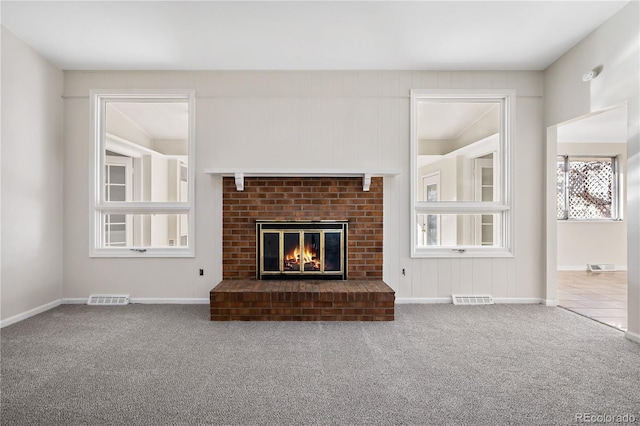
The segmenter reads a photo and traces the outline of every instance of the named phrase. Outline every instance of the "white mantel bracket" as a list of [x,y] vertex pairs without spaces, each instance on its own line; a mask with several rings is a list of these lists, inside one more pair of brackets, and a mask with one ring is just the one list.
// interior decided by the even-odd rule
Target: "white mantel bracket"
[[370,189],[372,174],[370,173],[365,173],[363,176],[363,191],[368,192]]
[[235,172],[237,173],[234,173],[235,182],[237,191],[243,191],[244,189],[244,174],[240,172]]
[[229,168],[225,169],[211,168],[204,169],[205,174],[227,177],[234,177],[237,191],[244,191],[244,178],[247,177],[362,177],[362,183],[363,191],[369,191],[372,177],[392,177],[400,174],[401,170],[356,170],[350,169],[346,170],[342,169],[315,170],[311,169],[302,170],[284,169],[233,169]]

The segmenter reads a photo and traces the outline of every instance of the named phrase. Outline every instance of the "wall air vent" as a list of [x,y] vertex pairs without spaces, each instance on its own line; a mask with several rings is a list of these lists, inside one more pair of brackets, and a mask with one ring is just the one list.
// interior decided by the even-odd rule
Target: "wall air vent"
[[125,305],[129,304],[129,295],[98,294],[93,294],[95,295],[90,295],[87,303],[88,305],[111,306]]
[[616,271],[615,265],[611,264],[588,264],[587,266],[587,270],[593,272],[609,272]]
[[485,305],[494,304],[494,301],[491,295],[452,295],[453,305]]

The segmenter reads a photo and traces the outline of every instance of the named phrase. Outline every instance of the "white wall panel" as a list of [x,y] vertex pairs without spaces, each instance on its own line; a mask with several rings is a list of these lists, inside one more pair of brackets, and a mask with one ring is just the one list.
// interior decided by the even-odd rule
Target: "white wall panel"
[[508,297],[509,273],[509,268],[508,263],[513,261],[513,259],[501,258],[492,259],[492,272],[491,289],[489,294],[498,295],[497,297]]
[[[626,6],[546,69],[544,75],[545,81],[544,126],[552,126],[610,106],[626,102],[628,109],[628,138],[627,142],[628,168],[628,220],[627,224],[628,236],[627,250],[628,262],[628,328],[636,340],[640,339],[640,85],[639,78],[640,69],[640,2],[630,2]],[[580,79],[583,74],[598,66],[602,66],[602,72],[597,78],[586,84]],[[547,194],[547,203],[553,202],[553,194]]]
[[493,272],[494,266],[493,259],[489,258],[477,258],[473,260],[473,281],[472,294],[493,294]]
[[0,268],[1,296],[0,319],[5,320],[59,300],[62,295],[62,261],[63,257],[62,230],[63,217],[62,170],[63,163],[62,148],[62,72],[3,27],[1,36],[2,68],[2,103],[1,214],[1,227],[2,231]]
[[[410,259],[409,164],[409,89],[457,87],[482,89],[496,87],[522,89],[530,98],[518,96],[518,123],[526,133],[515,144],[525,143],[528,147],[517,154],[516,164],[525,166],[531,174],[516,183],[523,192],[516,200],[516,206],[526,198],[541,194],[542,175],[535,168],[542,156],[541,132],[532,129],[541,128],[540,72],[433,72],[429,71],[285,72],[65,72],[65,114],[68,131],[65,141],[65,161],[73,166],[65,167],[65,202],[78,209],[65,214],[66,223],[75,223],[66,234],[67,252],[65,297],[82,297],[98,290],[129,290],[133,297],[205,297],[220,277],[221,233],[220,179],[201,173],[205,167],[278,167],[400,169],[402,174],[385,179],[384,277],[401,298],[424,297],[445,297],[452,292],[473,292],[477,287],[492,292],[490,276],[512,277],[508,270],[516,261],[509,259],[494,264],[489,260],[483,260],[480,278],[474,277],[474,259]],[[85,154],[88,135],[88,95],[90,89],[130,87],[141,88],[195,88],[197,101],[196,156],[196,198],[197,250],[195,259],[176,259],[169,264],[149,259],[88,259],[88,207],[86,174],[88,158]],[[542,293],[542,283],[532,271],[541,269],[542,248],[536,230],[523,224],[542,223],[540,206],[522,211],[516,240],[523,240],[528,247],[518,259],[518,280],[510,279],[495,289],[504,292],[511,288],[513,297]],[[205,268],[205,277],[196,276],[198,268]],[[100,274],[99,281],[88,278]],[[493,294],[504,298],[508,294]],[[529,275],[520,277],[522,270]]]

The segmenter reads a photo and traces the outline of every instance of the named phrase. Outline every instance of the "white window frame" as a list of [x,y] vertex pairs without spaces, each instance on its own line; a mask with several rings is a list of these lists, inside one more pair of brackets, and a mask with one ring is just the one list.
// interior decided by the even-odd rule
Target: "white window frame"
[[[195,257],[195,251],[195,90],[90,90],[92,145],[90,152],[89,179],[90,199],[90,257]],[[104,191],[104,169],[106,153],[106,140],[108,136],[105,129],[106,107],[107,102],[145,101],[150,102],[174,101],[181,100],[188,103],[189,117],[188,128],[188,202],[106,202]],[[186,214],[188,218],[188,238],[186,247],[103,247],[102,242],[102,222],[101,215],[105,213],[118,214]]]
[[[501,238],[501,246],[418,246],[416,232],[411,229],[411,258],[498,257],[514,257],[514,192],[513,173],[516,97],[516,90],[506,89],[474,90],[435,90],[411,90],[410,130],[411,174],[410,184],[411,204],[410,212],[411,216],[409,223],[413,226],[417,214],[500,214]],[[418,142],[417,108],[420,101],[437,100],[463,102],[499,102],[501,106],[500,141],[500,196],[498,202],[457,201],[451,202],[434,202],[418,201],[418,173],[417,164]]]

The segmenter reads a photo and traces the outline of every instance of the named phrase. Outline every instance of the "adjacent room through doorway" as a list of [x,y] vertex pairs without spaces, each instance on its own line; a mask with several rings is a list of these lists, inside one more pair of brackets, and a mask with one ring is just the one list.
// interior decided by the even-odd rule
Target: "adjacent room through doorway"
[[559,306],[622,330],[627,330],[627,232],[626,209],[627,127],[627,106],[619,106],[587,115],[558,126],[557,133],[557,291]]

